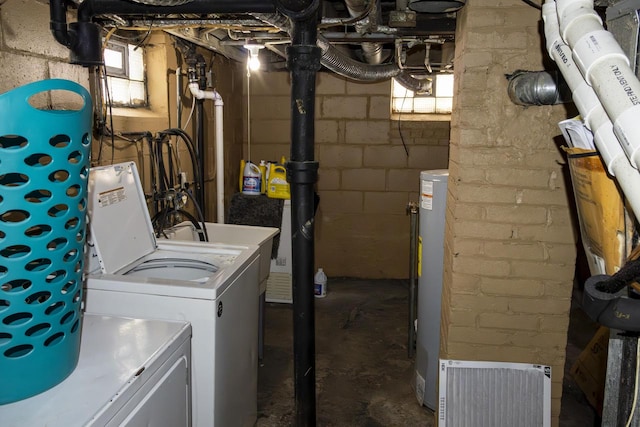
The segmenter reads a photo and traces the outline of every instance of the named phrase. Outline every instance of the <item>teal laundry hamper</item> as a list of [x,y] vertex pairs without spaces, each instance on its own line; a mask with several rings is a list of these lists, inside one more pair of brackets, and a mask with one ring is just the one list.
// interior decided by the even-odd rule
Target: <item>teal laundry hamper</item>
[[[64,380],[75,368],[79,357],[82,314],[81,309],[86,228],[87,185],[90,153],[92,106],[90,94],[79,84],[67,80],[53,79],[28,84],[0,95],[0,405],[23,399],[47,390]],[[78,109],[39,109],[30,105],[29,99],[43,99],[49,92],[52,99],[81,99],[83,105]]]

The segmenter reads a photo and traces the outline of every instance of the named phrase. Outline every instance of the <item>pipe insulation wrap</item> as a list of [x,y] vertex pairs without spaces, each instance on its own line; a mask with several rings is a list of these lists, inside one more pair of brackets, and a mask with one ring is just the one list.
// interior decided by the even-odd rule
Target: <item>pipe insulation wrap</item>
[[572,90],[575,103],[586,123],[593,133],[596,146],[610,174],[614,176],[627,199],[636,217],[640,217],[640,194],[637,190],[640,186],[640,174],[637,169],[633,168],[628,158],[624,155],[621,145],[613,131],[613,126],[598,97],[592,87],[588,85],[575,64],[569,48],[560,37],[558,18],[556,12],[555,1],[546,1],[542,8],[545,37],[550,57],[555,61],[569,86]]
[[568,45],[572,48],[573,56],[583,75],[592,86],[600,102],[614,125],[614,133],[634,168],[638,168],[640,161],[640,124],[637,120],[640,102],[640,83],[630,67],[628,60],[612,34],[604,29],[600,19],[594,16],[593,4],[584,0],[559,0],[557,17]]
[[628,67],[629,63],[628,59],[610,32],[603,30],[590,32],[576,41],[572,49],[574,58],[586,80],[589,84],[593,85],[591,74],[596,66],[604,65],[605,62],[611,64],[612,61],[618,61]]
[[613,130],[618,139],[621,143],[622,147],[627,155],[633,167],[639,168],[640,164],[640,128],[637,123],[640,116],[640,106],[636,106],[626,111],[618,117],[613,126]]
[[215,120],[215,141],[216,177],[216,200],[217,222],[222,225],[225,221],[224,211],[225,213],[224,200],[224,151],[223,110],[224,102],[218,92],[214,90],[216,97],[214,98]]
[[594,88],[600,101],[603,105],[614,122],[616,117],[621,115],[628,109],[633,108],[640,104],[640,83],[625,62],[613,58],[610,62],[594,68],[592,74],[595,79]]
[[[613,132],[613,126],[592,87],[588,85],[584,78],[574,63],[570,48],[560,39],[558,22],[552,2],[547,2],[543,7],[543,18],[545,25],[545,34],[547,43],[550,47],[549,50],[550,56],[556,63],[565,80],[572,91],[574,102],[584,120],[586,127],[590,129],[594,135],[594,139],[609,173],[615,176],[615,172],[611,165],[620,156],[624,154],[616,137]],[[630,163],[628,168],[632,169]]]

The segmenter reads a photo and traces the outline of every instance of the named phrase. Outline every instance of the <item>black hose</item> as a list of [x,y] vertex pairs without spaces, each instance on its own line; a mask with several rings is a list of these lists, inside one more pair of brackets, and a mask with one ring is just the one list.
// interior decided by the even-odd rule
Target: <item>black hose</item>
[[620,270],[608,278],[609,279],[599,281],[595,286],[598,291],[612,294],[616,293],[640,279],[640,258],[635,260],[627,262]]
[[184,141],[186,146],[189,153],[192,164],[192,171],[194,175],[194,181],[196,182],[196,186],[200,181],[200,168],[199,170],[194,144],[191,138],[182,129],[176,128],[170,128],[159,133],[162,135],[168,135],[180,137]]
[[209,238],[207,230],[205,225],[205,221],[203,213],[199,205],[193,196],[193,195],[190,191],[186,191],[187,196],[191,199],[194,204],[201,221],[199,221],[203,224],[202,229],[204,233],[205,239],[205,241],[209,242]]

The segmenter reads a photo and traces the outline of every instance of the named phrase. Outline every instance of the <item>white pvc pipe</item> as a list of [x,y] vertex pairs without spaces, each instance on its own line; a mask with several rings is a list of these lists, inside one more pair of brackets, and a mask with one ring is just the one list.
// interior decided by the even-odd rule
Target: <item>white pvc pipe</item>
[[218,223],[222,224],[225,222],[224,211],[224,161],[223,116],[223,108],[224,104],[220,95],[215,91],[217,96],[214,102],[215,108],[215,137],[216,159],[216,166],[217,204],[217,219]]
[[193,96],[199,99],[210,99],[214,101],[215,113],[215,135],[214,139],[215,147],[216,169],[216,196],[217,222],[223,225],[224,221],[224,143],[223,120],[223,109],[224,103],[221,96],[216,90],[210,91],[205,91],[200,89],[197,83],[190,83],[189,88]]
[[640,106],[640,82],[630,68],[628,59],[611,33],[604,29],[601,20],[594,10],[592,0],[557,0],[557,14],[563,39],[571,47],[576,64],[587,81],[593,88],[613,125],[613,130],[633,167],[637,168],[640,164]]
[[573,60],[570,49],[564,42],[560,36],[555,2],[547,1],[543,6],[542,11],[546,42],[550,57],[555,61],[564,77],[573,94],[574,101],[587,127],[593,132],[595,144],[599,151],[610,174],[615,176],[633,211],[636,216],[640,215],[640,194],[637,190],[640,186],[640,172],[632,167],[613,131],[613,126],[602,106],[592,87],[588,85]]

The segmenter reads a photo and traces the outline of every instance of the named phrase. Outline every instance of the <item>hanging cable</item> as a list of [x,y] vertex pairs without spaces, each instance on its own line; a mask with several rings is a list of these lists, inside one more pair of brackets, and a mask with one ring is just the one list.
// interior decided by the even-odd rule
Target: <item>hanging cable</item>
[[251,70],[247,66],[247,154],[248,156],[247,161],[251,161],[251,118],[250,95],[250,84]]
[[194,96],[192,99],[192,103],[189,115],[187,120],[185,124],[181,128],[181,129],[185,129],[188,125],[192,118],[196,103],[196,99]]

